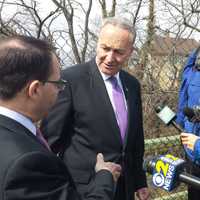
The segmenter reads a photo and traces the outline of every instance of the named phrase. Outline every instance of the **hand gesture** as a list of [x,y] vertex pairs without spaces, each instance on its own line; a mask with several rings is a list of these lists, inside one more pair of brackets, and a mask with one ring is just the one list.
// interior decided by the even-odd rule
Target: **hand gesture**
[[107,170],[111,172],[113,176],[114,181],[117,182],[118,179],[121,173],[121,166],[118,164],[111,162],[105,162],[104,159],[103,154],[99,153],[97,155],[97,160],[95,168],[96,173],[97,172],[104,169],[105,170]]

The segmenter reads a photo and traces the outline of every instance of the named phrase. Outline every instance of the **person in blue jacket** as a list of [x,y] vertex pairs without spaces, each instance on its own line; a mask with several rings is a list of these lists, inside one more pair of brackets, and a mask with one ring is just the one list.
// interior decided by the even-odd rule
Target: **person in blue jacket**
[[[182,82],[180,87],[179,96],[178,109],[176,122],[185,130],[181,135],[181,141],[184,146],[187,162],[188,160],[188,165],[187,169],[189,173],[195,176],[200,177],[200,122],[194,121],[189,119],[183,112],[184,108],[188,107],[194,109],[200,109],[200,66],[199,62],[200,56],[200,47],[196,48],[189,56],[183,71],[182,76]],[[188,200],[199,200],[200,196],[200,189],[198,189],[188,186]]]

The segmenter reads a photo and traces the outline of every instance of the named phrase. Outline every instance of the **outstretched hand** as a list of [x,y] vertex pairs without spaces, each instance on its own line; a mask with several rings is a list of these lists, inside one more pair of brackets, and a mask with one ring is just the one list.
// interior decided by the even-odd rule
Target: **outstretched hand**
[[98,153],[97,156],[97,160],[95,168],[96,173],[97,172],[104,169],[105,170],[107,170],[111,172],[113,176],[114,181],[116,182],[118,179],[121,173],[121,166],[118,164],[111,162],[106,162],[104,161],[104,157],[102,153]]

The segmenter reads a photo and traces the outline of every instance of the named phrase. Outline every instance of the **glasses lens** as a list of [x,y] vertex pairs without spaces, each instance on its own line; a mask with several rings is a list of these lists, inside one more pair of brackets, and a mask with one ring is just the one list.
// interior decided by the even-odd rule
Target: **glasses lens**
[[52,80],[45,81],[49,83],[55,84],[58,89],[60,90],[64,90],[66,85],[67,81],[66,81],[62,79],[61,79],[57,81],[50,81]]
[[65,84],[63,83],[58,83],[57,85],[60,90],[64,90],[65,88]]
[[57,81],[57,84],[56,82],[58,89],[63,90],[64,90],[66,85],[66,81],[61,79],[62,80]]

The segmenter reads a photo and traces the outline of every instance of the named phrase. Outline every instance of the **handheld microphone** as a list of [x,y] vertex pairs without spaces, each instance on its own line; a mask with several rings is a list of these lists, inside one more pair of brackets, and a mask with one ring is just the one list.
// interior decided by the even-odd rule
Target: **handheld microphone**
[[188,107],[185,107],[183,110],[184,115],[187,117],[190,122],[196,123],[200,122],[200,108],[197,107],[193,109]]
[[175,120],[176,118],[176,114],[167,106],[162,107],[160,106],[156,106],[155,109],[156,112],[158,117],[168,126],[168,125],[172,125],[180,132],[184,132],[184,130],[177,124]]
[[165,190],[167,191],[171,191],[177,187],[180,183],[181,182],[188,184],[198,189],[200,189],[200,178],[196,177],[185,172],[184,173],[185,164],[186,162],[182,159],[176,157],[170,154],[165,154],[167,155],[161,155],[149,158],[144,161],[143,165],[143,169],[147,172],[153,175],[152,177],[152,181],[154,186]]

